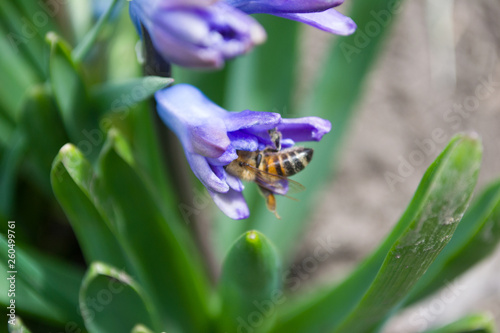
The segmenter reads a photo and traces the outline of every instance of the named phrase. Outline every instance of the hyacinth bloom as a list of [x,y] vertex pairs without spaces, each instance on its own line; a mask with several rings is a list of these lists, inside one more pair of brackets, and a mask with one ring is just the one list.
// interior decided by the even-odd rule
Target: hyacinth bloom
[[249,14],[261,13],[265,14],[269,14],[305,23],[321,30],[340,35],[351,35],[356,29],[356,25],[352,19],[341,14],[333,8],[342,4],[344,0],[223,0],[228,4]]
[[254,45],[263,43],[266,38],[265,31],[256,20],[232,6],[220,1],[216,2],[208,0],[131,0],[130,5],[130,15],[138,32],[142,36],[142,27],[146,29],[157,52],[167,61],[183,66],[202,68],[219,68],[223,66],[225,59],[229,59],[245,53],[252,49]]
[[320,141],[322,136],[330,131],[331,125],[329,121],[315,117],[309,117],[293,119],[282,119],[279,113],[248,111],[229,112],[215,104],[206,97],[195,87],[185,84],[180,84],[163,90],[158,91],[155,95],[158,113],[164,122],[178,137],[184,149],[189,164],[194,173],[207,189],[217,206],[229,217],[235,219],[243,219],[249,217],[249,210],[242,194],[243,184],[239,179],[227,173],[224,167],[237,158],[237,150],[253,151],[260,150],[273,145],[268,131],[275,128],[282,133],[282,148],[292,147],[296,141]]

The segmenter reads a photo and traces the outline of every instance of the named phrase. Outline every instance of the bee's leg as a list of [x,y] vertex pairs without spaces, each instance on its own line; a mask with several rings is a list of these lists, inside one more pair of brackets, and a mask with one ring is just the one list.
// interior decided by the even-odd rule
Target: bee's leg
[[271,140],[274,145],[274,149],[271,149],[275,151],[280,151],[281,149],[281,142],[282,136],[281,132],[278,131],[277,128],[275,128],[268,131]]
[[276,210],[276,200],[274,195],[271,191],[266,188],[259,185],[259,188],[260,192],[264,197],[265,198],[267,207],[270,212],[274,213],[277,219],[281,219]]

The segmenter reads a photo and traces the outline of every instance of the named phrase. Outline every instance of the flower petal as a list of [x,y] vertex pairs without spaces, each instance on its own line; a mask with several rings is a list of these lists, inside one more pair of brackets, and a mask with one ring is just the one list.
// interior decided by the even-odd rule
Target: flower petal
[[264,129],[269,129],[273,128],[280,123],[281,119],[281,115],[277,113],[267,112],[261,112],[255,111],[245,110],[240,112],[229,112],[225,115],[224,120],[226,127],[228,132],[233,132],[241,129],[258,127]]
[[324,134],[330,132],[331,128],[331,123],[327,120],[317,117],[306,117],[302,118],[288,119],[283,119],[281,124],[278,125],[278,129],[282,134],[283,139],[290,139],[296,142],[307,141],[320,141]]
[[228,136],[231,142],[231,146],[235,148],[236,150],[255,151],[258,149],[258,140],[255,136],[245,133],[241,131],[234,131],[236,132],[231,132],[227,133]]
[[243,191],[244,187],[244,186],[240,179],[231,175],[226,172],[226,181],[229,186],[234,190],[239,192]]
[[334,9],[329,9],[322,12],[306,13],[288,13],[272,14],[277,16],[297,21],[307,24],[324,31],[340,35],[349,35],[355,32],[356,28],[356,25],[352,19],[340,13]]
[[324,11],[324,10],[338,6],[343,3],[343,0],[266,0],[226,0],[225,2],[249,14],[262,13],[268,14],[291,13],[300,13]]
[[212,165],[219,166],[223,166],[227,165],[237,158],[238,156],[236,152],[236,149],[230,145],[226,151],[220,157],[216,158],[207,158],[208,162]]
[[186,156],[189,164],[193,172],[196,176],[203,184],[209,191],[218,192],[224,193],[229,191],[229,187],[227,183],[223,180],[216,176],[216,175],[210,166],[205,157],[195,154],[186,152]]
[[[130,6],[130,16],[140,34],[140,24],[144,25],[151,37],[154,47],[165,60],[184,66],[202,68],[219,68],[223,66],[225,59],[229,59],[246,53],[256,45],[263,43],[266,39],[266,32],[257,21],[243,12],[221,1],[208,5],[191,5],[181,4],[173,5],[168,1],[155,1],[133,0]],[[137,6],[136,1],[142,3]]]
[[227,112],[204,96],[200,91],[191,85],[182,84],[155,92],[155,96],[157,103],[157,111],[160,117],[163,121],[178,137],[186,150],[208,157],[216,158],[222,156],[231,143],[226,133],[226,128],[222,118]]
[[226,193],[220,193],[216,192],[208,191],[215,203],[224,214],[233,219],[237,220],[244,219],[248,218],[250,214],[249,210],[242,193],[231,189]]

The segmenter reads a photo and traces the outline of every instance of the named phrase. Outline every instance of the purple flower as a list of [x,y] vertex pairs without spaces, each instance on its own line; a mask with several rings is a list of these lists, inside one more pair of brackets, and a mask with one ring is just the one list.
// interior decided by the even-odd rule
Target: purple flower
[[237,9],[223,2],[216,2],[209,0],[130,0],[130,15],[140,35],[141,33],[141,24],[147,31],[157,52],[167,61],[184,66],[203,68],[219,68],[223,66],[225,59],[229,59],[245,53],[252,49],[254,45],[263,43],[266,38],[265,30],[251,17]]
[[229,112],[215,104],[206,97],[195,87],[185,84],[180,84],[157,92],[155,96],[157,102],[159,115],[166,125],[177,135],[184,149],[188,162],[197,178],[202,182],[219,208],[229,217],[235,219],[243,219],[249,217],[249,211],[242,193],[243,185],[239,179],[227,173],[223,167],[238,157],[236,150],[256,151],[272,145],[268,130],[276,128],[283,134],[282,145],[285,149],[300,141],[320,141],[322,136],[330,131],[331,125],[329,121],[315,117],[310,117],[294,119],[282,119],[280,115],[276,113],[245,110],[240,112]]
[[356,29],[356,25],[352,19],[341,14],[333,8],[342,4],[344,0],[223,0],[228,4],[249,14],[259,13],[270,14],[308,24],[321,30],[340,35],[351,35]]

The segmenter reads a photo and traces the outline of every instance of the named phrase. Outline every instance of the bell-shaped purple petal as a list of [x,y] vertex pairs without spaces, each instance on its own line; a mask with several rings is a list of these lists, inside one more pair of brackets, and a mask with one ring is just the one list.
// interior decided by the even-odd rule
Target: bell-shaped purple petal
[[184,84],[180,84],[168,89],[158,91],[155,95],[157,102],[158,113],[162,119],[180,139],[185,149],[192,152],[208,157],[215,158],[220,157],[227,149],[230,144],[225,125],[222,118],[227,112],[207,99],[200,91],[192,86]]
[[202,156],[197,154],[186,152],[186,156],[189,164],[193,172],[196,176],[203,184],[206,188],[212,191],[217,192],[226,193],[229,189],[229,185],[223,180],[216,176],[207,160]]
[[239,220],[248,218],[250,214],[248,207],[242,193],[231,189],[228,192],[224,193],[213,192],[209,190],[210,195],[220,210],[229,217],[235,220]]
[[355,32],[357,27],[352,19],[340,13],[334,9],[330,9],[321,12],[307,13],[292,13],[274,14],[274,15],[285,18],[301,22],[327,32],[339,35],[349,35]]
[[226,125],[228,132],[231,132],[242,129],[258,126],[269,129],[273,128],[279,124],[281,120],[281,116],[277,113],[252,111],[247,110],[239,112],[228,112],[224,117],[224,121]]
[[179,0],[174,1],[134,0],[130,2],[130,15],[140,34],[142,24],[148,32],[155,48],[165,60],[184,66],[202,68],[219,68],[223,66],[225,60],[246,53],[256,45],[264,42],[266,38],[265,31],[256,20],[237,9],[222,2],[199,1],[191,0],[186,4]]
[[330,132],[331,128],[331,123],[327,120],[317,117],[303,117],[305,118],[283,119],[281,123],[277,128],[282,134],[283,138],[290,139],[295,142],[310,141],[320,141],[326,133]]
[[352,19],[341,14],[332,8],[342,5],[343,0],[223,0],[227,3],[249,14],[257,14],[255,13],[269,14],[301,22],[307,24],[324,31],[340,35],[348,35],[353,33],[356,29],[356,25]]
[[341,5],[344,0],[226,0],[227,3],[249,14],[258,13],[274,14],[285,13],[301,13],[323,11],[327,9]]

